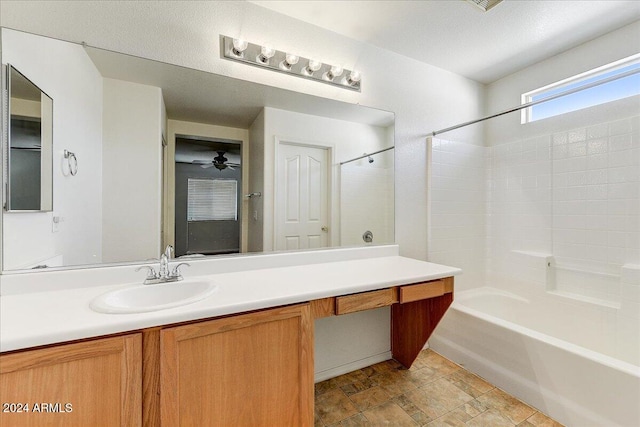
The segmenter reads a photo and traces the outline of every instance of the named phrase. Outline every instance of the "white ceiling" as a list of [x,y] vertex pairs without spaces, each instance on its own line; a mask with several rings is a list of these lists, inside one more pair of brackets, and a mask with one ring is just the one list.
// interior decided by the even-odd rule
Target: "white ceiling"
[[490,83],[521,69],[640,19],[640,0],[595,0],[578,1],[552,0],[505,0],[486,13],[464,0],[416,1],[296,1],[254,0],[256,4],[357,40],[377,46],[459,74],[482,83]]

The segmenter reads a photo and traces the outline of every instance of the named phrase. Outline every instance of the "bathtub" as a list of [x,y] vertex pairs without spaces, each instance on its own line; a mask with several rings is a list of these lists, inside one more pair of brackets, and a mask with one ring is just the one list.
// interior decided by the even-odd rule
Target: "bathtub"
[[[633,353],[629,362],[559,338],[565,333],[560,325],[556,334],[553,330],[554,324],[564,325],[567,319],[580,319],[582,313],[571,313],[569,308],[583,309],[580,305],[563,303],[559,297],[550,294],[542,298],[527,298],[489,286],[456,293],[455,300],[428,343],[431,348],[562,423],[574,427],[599,426],[608,427],[621,426],[640,427],[640,368]],[[581,328],[580,320],[574,320],[574,331],[592,328],[587,322]],[[531,329],[532,321],[536,316],[542,328]],[[632,329],[632,343],[638,344],[637,329]],[[576,333],[578,338],[589,334]]]

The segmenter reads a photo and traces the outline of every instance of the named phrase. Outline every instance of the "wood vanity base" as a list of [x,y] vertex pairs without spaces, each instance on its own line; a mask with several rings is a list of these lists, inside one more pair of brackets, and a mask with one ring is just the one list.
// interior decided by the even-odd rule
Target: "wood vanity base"
[[452,276],[442,279],[408,285],[392,287],[385,289],[327,298],[311,301],[311,310],[314,318],[319,318],[345,314],[387,306],[391,306],[391,325],[392,357],[406,368],[410,368],[419,353],[423,348],[453,300],[453,290],[454,280]]
[[289,425],[312,426],[314,422],[313,319],[391,306],[391,334],[393,359],[409,368],[453,300],[453,276],[443,279],[315,300],[299,304],[145,329],[109,337],[95,338],[0,355],[0,393],[4,402],[27,403],[41,402],[70,403],[70,413],[0,413],[0,425],[53,426],[113,425],[167,427],[183,425]]
[[411,366],[431,335],[453,300],[453,293],[446,293],[440,296],[403,304],[392,305],[391,324],[392,357],[406,368]]

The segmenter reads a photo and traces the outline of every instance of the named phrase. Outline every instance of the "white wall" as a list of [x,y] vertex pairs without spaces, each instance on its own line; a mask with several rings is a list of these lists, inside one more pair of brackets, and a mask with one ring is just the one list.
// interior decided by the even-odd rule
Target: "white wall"
[[[426,260],[427,214],[427,154],[425,138],[430,131],[482,116],[484,85],[446,71],[340,35],[276,13],[247,2],[4,2],[0,3],[0,25],[69,40],[82,41],[95,46],[310,94],[392,111],[396,114],[396,238],[404,255]],[[358,93],[221,59],[219,41],[220,34],[240,37],[260,43],[267,42],[280,49],[315,57],[361,71],[363,76],[363,92]],[[461,130],[456,136],[457,141],[479,143],[481,128]]]
[[161,252],[161,236],[162,132],[163,104],[161,88],[105,78],[104,83],[103,140],[103,185],[102,189],[103,211],[103,262],[112,262],[158,258]]
[[[250,171],[248,193],[258,192],[262,193],[264,189],[265,183],[264,163],[265,159],[265,112],[263,108],[250,127],[249,132],[249,143],[250,147],[249,156]],[[248,252],[263,252],[264,222],[264,196],[250,198],[248,202]]]
[[[64,253],[64,265],[98,263],[102,261],[102,196],[93,190],[102,186],[102,78],[81,47],[55,40],[3,29],[2,34],[2,62],[11,64],[35,83],[53,99],[53,182],[54,188],[53,213],[3,213],[3,268],[9,270],[28,266]],[[69,176],[63,157],[64,149],[74,152],[78,159],[78,176]],[[61,217],[58,232],[52,233],[52,219],[53,215]],[[55,67],[59,63],[65,63],[65,67]]]
[[394,177],[393,158],[394,152],[392,150],[370,156],[374,160],[371,164],[367,158],[362,159],[340,166],[340,246],[353,246],[366,244],[362,237],[365,231],[371,231],[373,235],[373,240],[370,244],[386,244],[394,242],[394,214],[393,210],[394,190]]
[[[203,2],[0,2],[0,25],[68,40],[85,41],[90,45],[314,95],[395,112],[395,183],[395,236],[402,255],[427,260],[427,156],[426,135],[431,131],[481,116],[483,112],[484,88],[481,84],[435,67],[273,12],[248,2],[213,1]],[[359,70],[363,76],[362,92],[358,93],[221,59],[219,40],[221,34],[242,38],[259,43],[267,42],[279,49],[341,65],[346,68]],[[481,129],[469,128],[456,133],[457,139],[477,144],[481,141]],[[332,343],[335,349],[348,349],[347,353],[357,354],[360,344],[351,340],[337,340]],[[343,319],[342,328],[356,327],[349,319]],[[374,332],[370,331],[372,341],[389,331]]]
[[[636,22],[588,42],[501,79],[487,86],[487,113],[494,113],[515,107],[521,103],[521,95],[531,91],[638,53],[640,49],[640,22]],[[519,113],[514,113],[486,122],[485,128],[487,145],[495,145],[512,141],[517,138],[532,137],[553,132],[553,121],[543,120],[522,126]],[[615,109],[609,112],[601,107],[595,110],[591,109],[577,112],[570,116],[576,120],[575,127],[622,117],[625,113]],[[602,116],[603,112],[609,118]]]
[[263,237],[263,248],[267,251],[274,250],[274,203],[275,167],[268,167],[275,164],[275,158],[278,142],[298,143],[317,146],[330,147],[332,152],[330,177],[331,183],[331,209],[330,220],[331,246],[339,245],[340,207],[339,180],[340,162],[359,156],[366,152],[371,152],[379,150],[388,146],[386,127],[381,127],[282,110],[266,107],[265,112],[264,158],[263,215],[264,230]]

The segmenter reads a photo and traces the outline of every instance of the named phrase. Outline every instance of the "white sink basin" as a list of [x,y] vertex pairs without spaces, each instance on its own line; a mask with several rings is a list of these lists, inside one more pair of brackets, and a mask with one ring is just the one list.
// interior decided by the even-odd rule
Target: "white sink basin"
[[137,285],[110,291],[97,297],[91,302],[90,306],[94,311],[111,314],[126,313],[137,313],[155,311],[190,304],[208,297],[217,290],[217,284],[207,281],[188,280],[184,281],[147,285]]

